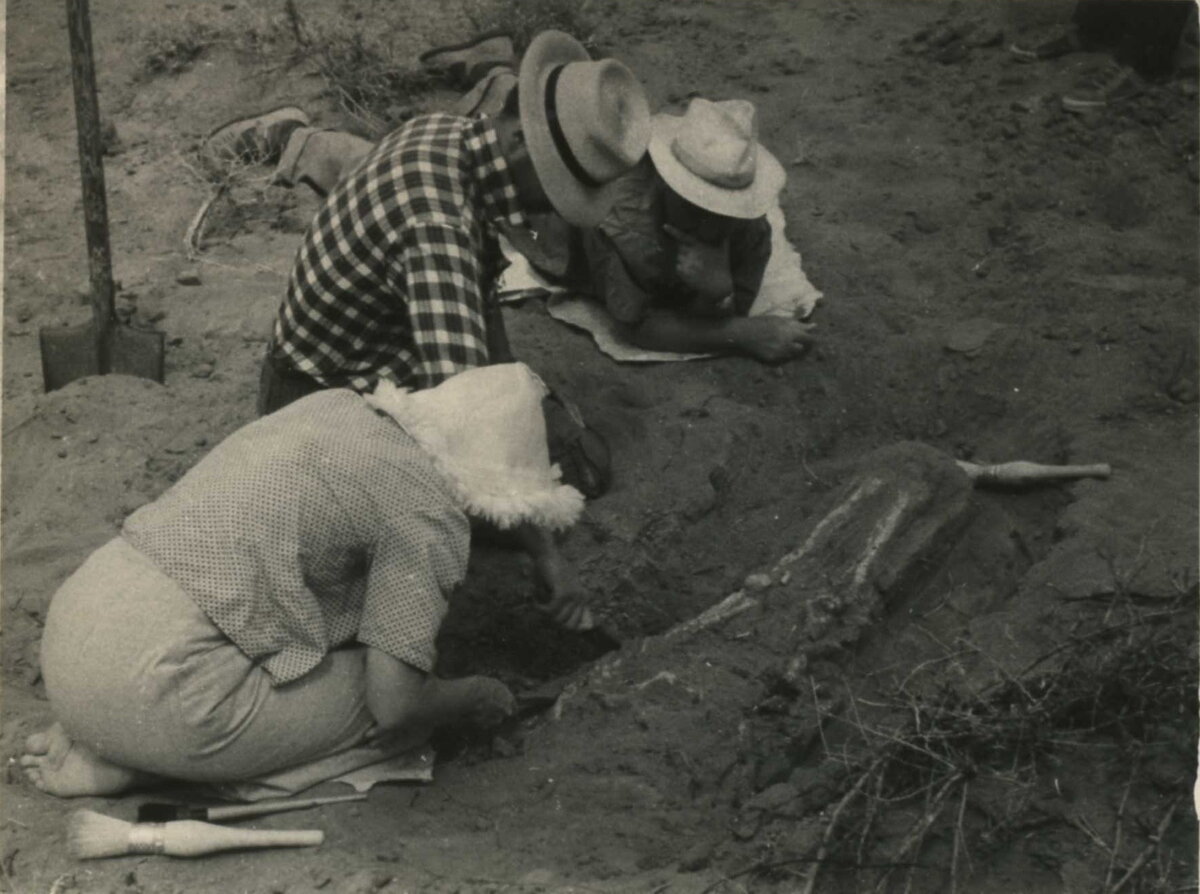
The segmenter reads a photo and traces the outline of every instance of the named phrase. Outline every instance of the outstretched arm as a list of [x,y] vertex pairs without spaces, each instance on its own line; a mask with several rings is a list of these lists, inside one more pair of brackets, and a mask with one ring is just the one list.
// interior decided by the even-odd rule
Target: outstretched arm
[[814,326],[786,317],[767,316],[751,317],[700,317],[681,314],[670,310],[657,309],[652,311],[638,324],[627,327],[626,336],[630,342],[645,349],[689,353],[713,353],[746,355],[767,363],[782,362],[801,355],[812,342],[811,330]]

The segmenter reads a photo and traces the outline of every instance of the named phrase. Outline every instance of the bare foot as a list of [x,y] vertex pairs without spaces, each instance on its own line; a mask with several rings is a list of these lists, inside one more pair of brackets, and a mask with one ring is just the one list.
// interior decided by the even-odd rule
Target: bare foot
[[26,752],[20,757],[20,763],[31,783],[40,790],[59,797],[73,797],[115,794],[127,790],[146,778],[144,774],[110,763],[96,755],[84,746],[72,741],[60,723],[56,722],[45,731],[29,736],[26,741]]

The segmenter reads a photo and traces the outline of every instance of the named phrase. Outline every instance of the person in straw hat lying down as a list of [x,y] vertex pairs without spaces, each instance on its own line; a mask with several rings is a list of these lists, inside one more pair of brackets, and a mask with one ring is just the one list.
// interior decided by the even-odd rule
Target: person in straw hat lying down
[[785,172],[774,156],[757,141],[756,107],[744,100],[713,101],[693,97],[683,115],[655,114],[647,158],[620,179],[613,207],[599,226],[579,230],[566,278],[602,301],[632,343],[650,350],[743,354],[768,363],[787,361],[804,353],[811,342],[811,325],[785,316],[747,316],[760,288],[771,251],[771,226],[766,217],[785,181]]
[[[780,362],[803,354],[811,341],[811,325],[782,317],[748,317],[770,256],[771,228],[766,217],[786,179],[781,165],[757,139],[757,111],[751,102],[740,100],[717,102],[695,97],[682,115],[660,114],[653,117],[648,155],[611,185],[609,212],[588,226],[569,216],[532,208],[526,218],[540,237],[532,240],[526,227],[501,221],[500,230],[543,273],[603,302],[631,342],[651,350],[745,354],[765,362]],[[211,155],[236,153],[245,160],[278,161],[273,181],[286,185],[305,182],[322,196],[334,190],[374,147],[372,142],[345,132],[311,127],[307,114],[293,106],[230,121],[210,135],[206,150]],[[422,64],[469,90],[454,106],[454,114],[506,119],[520,90],[512,41],[504,34],[488,33],[461,45],[432,50],[421,57]]]
[[20,762],[35,787],[61,797],[113,794],[163,778],[214,783],[250,780],[318,759],[383,736],[417,746],[440,724],[492,725],[512,713],[514,698],[500,681],[480,676],[446,680],[434,676],[435,640],[451,592],[467,571],[471,518],[483,518],[503,528],[529,521],[555,530],[575,523],[585,501],[549,464],[541,404],[547,388],[525,365],[514,362],[467,370],[431,389],[410,393],[383,380],[369,396],[332,388],[305,397],[232,433],[157,500],[129,516],[118,536],[92,554],[52,597],[41,643],[41,669],[56,722],[29,738]]

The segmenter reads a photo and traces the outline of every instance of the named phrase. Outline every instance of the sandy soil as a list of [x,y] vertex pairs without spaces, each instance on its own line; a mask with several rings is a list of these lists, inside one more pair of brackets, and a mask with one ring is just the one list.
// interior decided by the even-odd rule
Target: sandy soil
[[[139,857],[80,864],[64,853],[66,805],[30,789],[10,766],[1,791],[0,886],[15,892],[715,891],[800,891],[840,793],[835,721],[933,668],[918,697],[1001,685],[1093,624],[1117,631],[1094,640],[1100,654],[1155,614],[1178,634],[1168,646],[1193,656],[1197,566],[1197,88],[1186,80],[1157,85],[1122,109],[1081,118],[1063,113],[1057,98],[1098,54],[1023,66],[1004,51],[1021,19],[1002,3],[616,1],[606,7],[596,41],[642,75],[655,105],[690,94],[754,99],[767,143],[789,169],[784,209],[810,278],[828,297],[818,312],[820,346],[802,361],[772,369],[739,359],[620,368],[530,302],[508,312],[515,351],[573,398],[613,443],[617,480],[566,543],[624,647],[557,632],[529,606],[530,568],[515,554],[480,548],[442,636],[444,671],[499,673],[521,694],[564,693],[551,711],[535,714],[486,741],[446,738],[433,786],[381,786],[366,804],[263,820],[262,827],[323,827],[327,842],[317,850],[232,854],[192,861]],[[252,418],[259,359],[296,244],[316,201],[302,191],[248,188],[216,208],[203,255],[187,257],[182,237],[208,189],[188,165],[198,137],[231,114],[297,101],[331,125],[345,123],[306,59],[262,67],[219,39],[176,70],[146,74],[147,34],[184,14],[179,4],[97,0],[92,9],[102,109],[116,131],[106,168],[120,311],[168,334],[166,385],[110,376],[42,394],[37,329],[86,319],[86,269],[65,27],[58,3],[8,2],[3,421],[3,755],[50,717],[36,663],[41,621],[55,587],[138,506],[155,497],[223,436]],[[1124,890],[1176,890],[1194,878],[1196,828],[1185,805],[1159,835],[1160,817],[1190,788],[1196,707],[1182,702],[1166,722],[1055,753],[1007,789],[992,775],[963,791],[959,821],[933,825],[911,890],[1094,891],[1116,879],[1158,834],[1146,866]],[[804,696],[777,684],[775,663],[798,647],[779,632],[814,623],[797,606],[845,568],[841,540],[782,575],[777,567],[866,475],[878,474],[887,493],[921,494],[905,518],[907,540],[887,555],[890,583],[833,590],[857,612],[822,640],[809,628]],[[1112,478],[1001,493],[969,490],[949,459],[1111,463]],[[683,638],[662,635],[737,590],[750,575],[760,603],[733,622]],[[467,23],[447,8],[407,20],[399,53],[462,37]],[[883,860],[924,812],[882,803],[866,853]],[[865,890],[882,871],[829,863],[816,890]],[[185,13],[216,26],[258,9],[251,3],[193,0]],[[131,818],[134,799],[88,799],[83,805]],[[1114,875],[1107,847],[1124,828]]]

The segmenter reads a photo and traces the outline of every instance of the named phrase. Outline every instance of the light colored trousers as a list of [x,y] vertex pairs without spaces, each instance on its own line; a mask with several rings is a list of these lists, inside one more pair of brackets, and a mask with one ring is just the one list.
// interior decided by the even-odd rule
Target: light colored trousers
[[[307,127],[301,127],[292,132],[279,161],[272,181],[287,186],[305,182],[322,196],[328,195],[374,146],[373,142],[344,131]],[[491,117],[499,114],[509,93],[517,84],[516,72],[506,66],[498,66],[490,71],[451,107],[451,113],[466,117],[476,115]]]
[[304,677],[276,688],[269,675],[221,633],[183,590],[120,536],[94,552],[54,595],[48,612],[41,648],[42,671],[53,711],[70,736],[108,760],[123,767],[193,782],[222,782],[251,779],[339,752],[361,743],[374,723],[365,703],[363,648],[338,649]]

